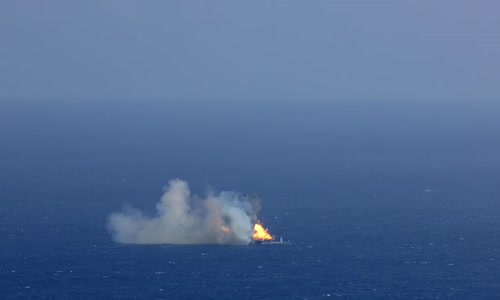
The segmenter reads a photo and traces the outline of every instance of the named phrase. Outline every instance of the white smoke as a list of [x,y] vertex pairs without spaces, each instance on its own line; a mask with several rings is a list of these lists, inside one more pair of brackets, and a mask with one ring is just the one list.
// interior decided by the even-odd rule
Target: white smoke
[[127,208],[122,212],[116,212],[110,215],[108,227],[115,241],[121,243],[142,244],[248,244],[252,241],[253,227],[256,221],[256,215],[259,209],[258,200],[235,192],[222,192],[217,195],[209,195],[205,200],[191,194],[187,182],[177,179],[170,181],[168,186],[160,201],[156,206],[156,215],[152,217],[145,216],[141,211],[133,208]]

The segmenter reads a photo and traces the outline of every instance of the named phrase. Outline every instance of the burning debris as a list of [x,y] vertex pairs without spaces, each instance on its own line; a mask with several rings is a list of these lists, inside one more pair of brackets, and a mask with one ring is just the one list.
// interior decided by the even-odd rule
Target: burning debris
[[289,241],[284,241],[280,236],[280,240],[275,240],[273,236],[269,233],[267,229],[263,227],[261,223],[257,221],[254,226],[254,232],[252,237],[254,242],[254,243],[261,244],[267,244],[265,245],[274,244],[290,244]]
[[268,233],[267,229],[264,228],[260,222],[257,222],[254,226],[254,232],[252,237],[254,241],[258,241],[262,242],[265,241],[269,241],[273,240],[273,237]]

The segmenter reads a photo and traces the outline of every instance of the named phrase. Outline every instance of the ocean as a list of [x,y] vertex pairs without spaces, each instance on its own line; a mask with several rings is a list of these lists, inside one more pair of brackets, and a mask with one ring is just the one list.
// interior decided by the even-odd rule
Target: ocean
[[[492,111],[464,122],[470,107],[464,104],[450,111],[446,106],[422,105],[410,106],[394,103],[357,105],[322,103],[311,104],[219,103],[136,104],[109,101],[65,104],[11,104],[2,114],[0,164],[0,295],[2,299],[425,299],[498,299],[500,295],[498,276],[500,272],[500,170],[498,128]],[[175,178],[186,180],[195,194],[206,195],[209,190],[254,193],[263,201],[258,217],[274,236],[291,241],[285,245],[131,245],[115,243],[107,227],[108,216],[127,203],[151,215],[169,180]]]

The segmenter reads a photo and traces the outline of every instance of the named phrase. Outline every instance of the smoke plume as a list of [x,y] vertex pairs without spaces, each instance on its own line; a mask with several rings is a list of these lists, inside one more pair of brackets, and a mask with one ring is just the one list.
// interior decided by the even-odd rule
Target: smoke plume
[[126,208],[121,212],[116,212],[110,215],[108,222],[108,227],[115,241],[120,243],[141,244],[248,244],[252,241],[253,228],[256,221],[256,215],[259,209],[259,200],[234,192],[222,192],[217,195],[209,195],[205,200],[191,194],[188,184],[184,181],[176,179],[170,181],[159,203],[156,204],[156,215],[151,217],[146,216],[139,210],[132,208]]

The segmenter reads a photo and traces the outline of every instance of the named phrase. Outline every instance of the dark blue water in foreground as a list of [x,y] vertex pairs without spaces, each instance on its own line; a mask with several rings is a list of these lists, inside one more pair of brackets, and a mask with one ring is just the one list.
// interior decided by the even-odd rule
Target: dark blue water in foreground
[[[183,108],[133,112],[89,107],[85,109],[34,112],[24,108],[12,109],[9,130],[2,128],[0,185],[0,294],[2,299],[322,299],[330,298],[367,299],[415,298],[420,299],[495,299],[500,298],[500,191],[499,143],[489,131],[480,136],[472,129],[458,127],[458,121],[433,128],[413,126],[424,114],[409,119],[392,120],[412,134],[405,135],[366,112],[321,114],[327,109],[289,109],[285,116],[279,114],[281,108],[254,109],[250,115],[237,109],[206,108],[202,113]],[[204,194],[210,183],[215,189],[258,193],[264,202],[260,218],[272,233],[291,241],[290,245],[219,246],[123,245],[114,243],[106,229],[106,217],[126,202],[152,213],[167,181],[175,176],[187,180],[195,193]],[[371,117],[374,125],[358,123]]]

